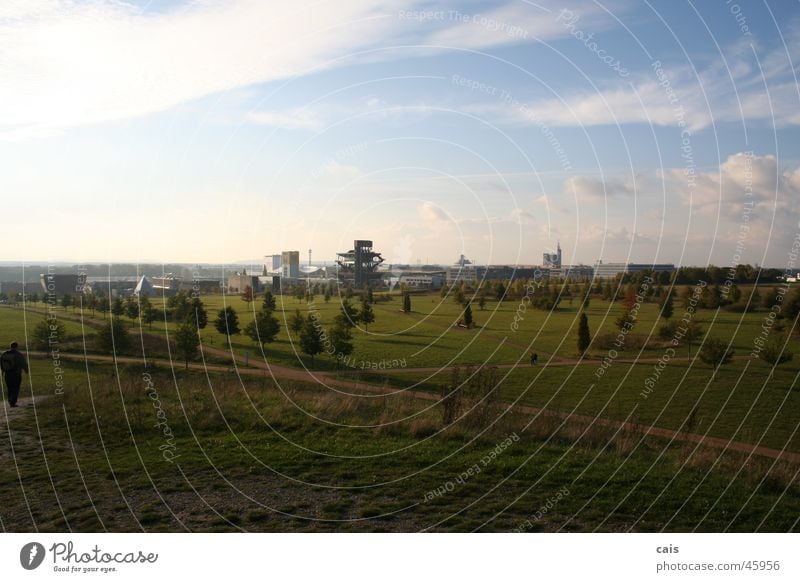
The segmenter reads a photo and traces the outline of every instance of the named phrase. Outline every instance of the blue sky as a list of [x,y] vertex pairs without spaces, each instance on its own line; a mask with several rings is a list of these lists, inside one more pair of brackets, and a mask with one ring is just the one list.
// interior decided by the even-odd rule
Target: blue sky
[[560,240],[567,262],[625,261],[693,264],[747,262],[783,267],[800,225],[800,94],[796,77],[800,43],[800,8],[796,2],[525,2],[264,2],[253,0],[162,2],[32,0],[4,2],[0,13],[0,155],[4,169],[3,190],[16,204],[15,219],[4,223],[5,260],[148,261],[231,262],[289,249],[313,249],[315,260],[330,259],[357,238],[371,238],[390,262],[452,262],[462,253],[480,263],[536,264]]

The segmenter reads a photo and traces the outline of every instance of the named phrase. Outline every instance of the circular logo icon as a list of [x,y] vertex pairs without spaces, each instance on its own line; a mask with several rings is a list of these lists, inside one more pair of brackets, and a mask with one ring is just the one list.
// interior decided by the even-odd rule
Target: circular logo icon
[[40,566],[45,557],[45,549],[43,545],[37,542],[30,542],[23,546],[20,552],[20,562],[23,568],[27,570],[33,570]]

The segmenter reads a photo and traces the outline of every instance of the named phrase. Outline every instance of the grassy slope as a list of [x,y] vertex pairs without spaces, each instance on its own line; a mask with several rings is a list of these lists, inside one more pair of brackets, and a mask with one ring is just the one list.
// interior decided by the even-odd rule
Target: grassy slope
[[[166,444],[139,369],[130,369],[117,378],[110,367],[91,365],[91,391],[81,366],[70,367],[68,393],[39,403],[35,423],[30,415],[10,421],[15,447],[15,463],[6,458],[0,484],[0,517],[5,530],[145,530],[381,531],[386,530],[511,531],[530,519],[529,531],[618,531],[622,530],[787,531],[797,527],[800,499],[794,467],[760,461],[729,455],[722,459],[681,445],[665,451],[657,440],[637,446],[638,439],[601,430],[583,434],[544,423],[526,427],[527,418],[506,417],[484,433],[463,423],[440,434],[438,411],[423,412],[413,399],[352,399],[320,394],[319,388],[285,383],[280,390],[264,379],[238,380],[192,373],[153,372],[158,402],[175,437],[176,463],[165,462],[159,449]],[[521,438],[462,485],[455,483],[453,492],[425,502],[426,493],[454,480],[513,431]],[[536,513],[563,487],[570,493],[537,520]],[[2,451],[8,456],[8,435],[3,431]],[[352,425],[381,425],[376,428],[357,428]]]

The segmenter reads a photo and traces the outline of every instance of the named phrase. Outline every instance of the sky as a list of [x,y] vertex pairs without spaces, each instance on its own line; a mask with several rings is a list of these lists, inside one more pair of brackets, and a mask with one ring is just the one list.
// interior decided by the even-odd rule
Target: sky
[[331,261],[355,239],[370,239],[389,263],[453,263],[462,253],[478,264],[537,264],[560,243],[566,264],[631,261],[691,265],[748,263],[799,270],[791,249],[800,232],[800,4],[794,1],[581,1],[411,2],[235,0],[217,1],[4,0],[0,5],[0,164],[4,211],[1,260],[226,263],[250,261],[284,250],[312,251],[314,262]]

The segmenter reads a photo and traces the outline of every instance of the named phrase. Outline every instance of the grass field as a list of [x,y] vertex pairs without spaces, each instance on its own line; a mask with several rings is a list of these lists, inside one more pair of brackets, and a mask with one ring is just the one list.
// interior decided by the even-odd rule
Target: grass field
[[[318,356],[312,364],[284,323],[298,309],[306,315],[310,306],[288,297],[275,313],[284,326],[265,354],[245,335],[232,336],[230,346],[236,356],[299,370],[312,367],[345,384],[362,382],[399,389],[393,396],[345,397],[316,383],[183,369],[181,361],[170,366],[61,361],[65,392],[56,391],[53,358],[34,358],[22,393],[38,397],[35,417],[30,408],[7,418],[4,465],[16,468],[2,477],[0,517],[4,530],[114,530],[415,531],[429,528],[436,531],[658,531],[796,531],[800,505],[796,464],[712,449],[588,423],[575,416],[562,420],[494,409],[491,426],[475,425],[466,417],[446,429],[436,401],[414,397],[414,391],[437,394],[456,364],[498,364],[500,400],[562,413],[631,422],[799,452],[800,360],[794,359],[776,368],[749,356],[766,314],[702,310],[694,318],[710,336],[731,340],[737,358],[716,370],[694,358],[699,346],[678,347],[645,398],[642,390],[668,346],[658,335],[657,306],[644,304],[634,334],[650,343],[623,350],[599,373],[608,349],[592,348],[581,362],[576,351],[578,307],[565,302],[555,313],[519,308],[519,301],[489,302],[483,311],[474,306],[476,329],[454,327],[462,308],[432,295],[414,295],[412,314],[402,314],[400,298],[374,304],[375,323],[355,334],[354,368],[337,369],[331,357]],[[60,352],[97,355],[94,337],[104,320],[101,314],[58,309],[68,334]],[[135,338],[129,355],[154,361],[171,359],[167,341],[175,326],[162,320],[147,327],[123,317]],[[1,341],[24,341],[41,317],[42,305],[0,308]],[[432,494],[471,467],[511,433],[520,437],[501,456],[449,492]],[[586,311],[592,333],[611,333],[622,306],[594,300]],[[203,296],[211,321],[225,304],[235,307],[243,329],[261,302],[245,303],[240,297]],[[227,340],[210,325],[201,332],[203,346],[228,349]],[[337,300],[313,304],[326,326],[338,312]],[[359,362],[402,361],[391,370],[360,370]],[[205,363],[232,365],[230,356],[207,353]],[[787,350],[797,353],[800,343],[788,324]],[[168,420],[169,438],[160,430],[158,412]],[[532,351],[539,353],[539,366],[528,365]],[[156,397],[142,378],[150,373]]]

